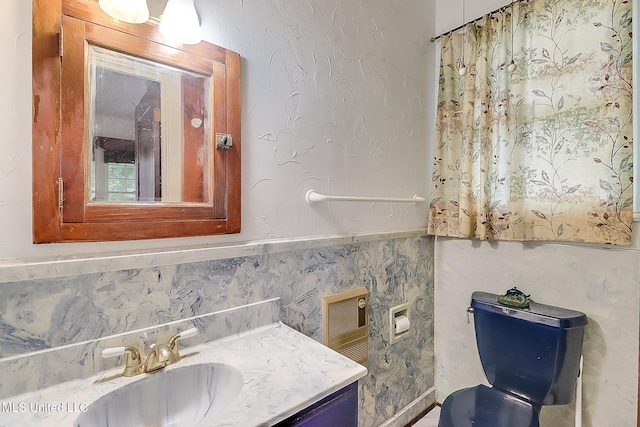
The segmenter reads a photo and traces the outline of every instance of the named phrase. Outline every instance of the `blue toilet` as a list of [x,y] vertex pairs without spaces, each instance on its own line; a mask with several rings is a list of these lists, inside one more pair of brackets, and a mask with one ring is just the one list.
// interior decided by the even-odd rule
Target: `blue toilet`
[[477,347],[486,377],[492,387],[481,385],[456,391],[447,397],[442,406],[438,427],[539,427],[539,413],[543,405],[560,405],[570,403],[573,397],[582,349],[584,329],[588,319],[584,313],[557,307],[530,302],[529,308],[515,308],[497,303],[498,295],[482,292],[473,292],[471,306],[473,310]]

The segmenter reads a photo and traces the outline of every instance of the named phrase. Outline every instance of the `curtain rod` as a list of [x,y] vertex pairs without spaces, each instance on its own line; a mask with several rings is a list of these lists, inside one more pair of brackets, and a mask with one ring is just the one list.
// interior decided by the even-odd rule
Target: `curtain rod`
[[527,2],[530,0],[515,0],[508,4],[492,11],[478,18],[472,20],[453,29],[431,38],[429,41],[434,42],[442,37],[443,35],[452,33],[461,29],[465,27],[466,25],[480,21],[485,15],[492,15],[503,11],[513,6],[513,4],[521,2]]

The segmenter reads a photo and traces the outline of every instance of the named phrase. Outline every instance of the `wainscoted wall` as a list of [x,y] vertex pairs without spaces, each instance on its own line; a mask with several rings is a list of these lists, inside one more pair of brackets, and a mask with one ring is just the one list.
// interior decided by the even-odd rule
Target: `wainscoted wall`
[[[153,265],[146,267],[131,267],[131,258],[103,259],[99,261],[76,261],[82,271],[94,269],[98,271],[72,275],[59,275],[55,261],[39,267],[0,267],[0,277],[27,275],[34,279],[2,283],[0,287],[0,357],[4,358],[133,330],[277,297],[281,299],[281,321],[321,342],[321,296],[365,286],[370,294],[370,332],[368,376],[360,382],[360,418],[362,426],[378,425],[392,417],[416,399],[420,399],[397,425],[403,425],[433,402],[434,395],[427,392],[434,386],[433,356],[433,239],[416,232],[391,235],[374,235],[356,238],[341,238],[232,248],[237,256],[226,258],[223,251],[210,250],[211,260],[173,263],[167,261],[181,259],[181,254],[156,256]],[[410,336],[392,345],[388,343],[388,309],[403,302],[410,302],[412,327]],[[60,268],[67,272],[74,268],[67,260]],[[50,277],[34,278],[48,268]],[[158,262],[161,257],[167,258],[164,263]],[[128,267],[119,271],[120,264]]]
[[[242,55],[242,233],[237,235],[151,241],[32,245],[31,142],[32,105],[31,68],[32,1],[6,0],[0,22],[0,44],[6,61],[0,72],[0,122],[4,131],[0,152],[0,306],[0,358],[74,342],[273,297],[281,297],[283,321],[319,340],[320,334],[320,296],[365,285],[369,288],[371,305],[370,373],[361,385],[361,413],[364,426],[378,425],[433,387],[432,307],[433,241],[422,235],[401,235],[426,225],[427,209],[412,204],[356,203],[307,205],[303,196],[310,187],[331,194],[396,197],[428,196],[430,170],[429,131],[434,121],[436,68],[433,62],[435,46],[427,40],[435,31],[435,0],[343,0],[196,1],[205,39]],[[413,307],[414,334],[392,346],[387,346],[387,309],[407,300]],[[376,235],[372,238],[322,239],[326,236]],[[102,257],[95,260],[72,259],[87,254]],[[168,252],[177,246],[188,250]],[[270,243],[277,238],[288,243]]]
[[[436,372],[437,400],[441,402],[450,393],[458,389],[486,382],[477,352],[472,318],[469,325],[466,311],[473,290],[503,293],[512,286],[517,286],[537,302],[570,308],[584,312],[588,317],[589,323],[585,330],[583,396],[583,427],[615,426],[620,427],[636,427],[636,417],[638,364],[638,290],[640,286],[640,252],[636,249],[611,249],[594,247],[547,244],[497,243],[438,238],[435,245],[436,257],[435,293],[436,297]],[[574,405],[542,408],[541,420],[543,426],[574,426]]]

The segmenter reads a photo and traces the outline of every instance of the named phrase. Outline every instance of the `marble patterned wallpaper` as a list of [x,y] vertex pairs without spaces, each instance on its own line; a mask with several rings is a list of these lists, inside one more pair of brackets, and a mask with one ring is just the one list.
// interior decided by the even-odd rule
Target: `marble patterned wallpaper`
[[[370,309],[369,360],[366,364],[370,374],[360,381],[360,423],[364,426],[378,425],[391,418],[418,398],[422,399],[403,422],[408,421],[434,400],[429,391],[433,386],[433,238],[416,235],[378,240],[374,238],[349,243],[350,239],[329,240],[315,246],[307,242],[298,251],[295,244],[287,243],[289,250],[279,251],[276,245],[259,253],[233,257],[119,270],[111,266],[108,270],[82,274],[0,283],[0,357],[4,358],[115,334],[278,297],[281,301],[280,319],[286,324],[317,340],[322,341],[321,297],[364,286],[369,290]],[[390,345],[388,337],[388,309],[404,302],[410,302],[412,327],[409,337]]]
[[[493,243],[465,240],[438,238],[435,245],[436,260],[435,293],[436,302],[435,313],[436,381],[437,399],[440,403],[452,391],[486,382],[476,347],[472,318],[469,324],[466,311],[473,290],[502,293],[515,285],[537,302],[569,308],[584,312],[588,317],[583,348],[584,364],[583,389],[583,427],[636,427],[638,363],[638,290],[640,286],[640,252],[636,249],[610,249],[602,247],[507,242]],[[541,426],[574,426],[575,404],[543,408],[541,415]]]

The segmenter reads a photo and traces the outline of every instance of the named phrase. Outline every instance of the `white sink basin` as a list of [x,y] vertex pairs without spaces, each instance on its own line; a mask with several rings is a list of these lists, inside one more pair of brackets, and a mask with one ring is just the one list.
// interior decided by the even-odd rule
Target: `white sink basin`
[[243,385],[242,375],[236,368],[222,364],[198,364],[170,369],[153,374],[147,374],[138,381],[128,384],[102,397],[88,407],[86,411],[75,420],[74,427],[133,426],[187,426],[201,423],[209,418],[220,414],[238,395]]

